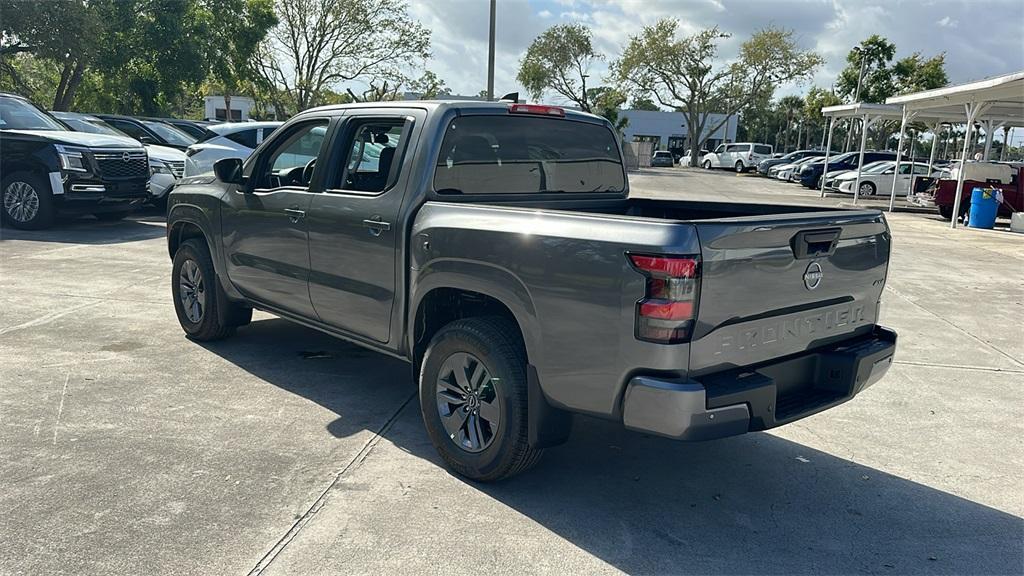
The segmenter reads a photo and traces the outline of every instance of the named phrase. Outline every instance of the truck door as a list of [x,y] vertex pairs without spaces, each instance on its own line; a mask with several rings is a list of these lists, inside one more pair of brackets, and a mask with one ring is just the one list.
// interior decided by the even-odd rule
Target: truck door
[[309,292],[314,307],[321,320],[333,327],[383,343],[389,342],[397,279],[403,264],[400,258],[403,233],[399,217],[413,159],[413,146],[425,117],[424,110],[387,108],[353,111],[346,114],[346,122],[339,129],[332,165],[336,167],[323,193],[313,197],[308,216],[311,270]]
[[317,196],[320,166],[316,161],[321,156],[329,121],[326,117],[295,124],[282,134],[275,133],[274,139],[252,160],[249,189],[240,188],[227,193],[222,211],[223,241],[229,278],[239,291],[253,299],[279,309],[306,317],[315,317],[308,292],[309,256],[306,213],[312,197]]

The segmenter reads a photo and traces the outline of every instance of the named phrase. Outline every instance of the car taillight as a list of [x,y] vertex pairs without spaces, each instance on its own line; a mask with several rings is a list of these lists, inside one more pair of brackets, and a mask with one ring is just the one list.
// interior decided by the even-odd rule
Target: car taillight
[[510,114],[530,114],[548,116],[565,117],[565,111],[563,108],[554,106],[527,104],[510,104],[508,110]]
[[640,340],[659,343],[672,344],[689,341],[693,331],[699,295],[700,259],[696,256],[656,256],[629,254],[628,258],[635,269],[646,277],[645,295],[636,305],[636,337]]

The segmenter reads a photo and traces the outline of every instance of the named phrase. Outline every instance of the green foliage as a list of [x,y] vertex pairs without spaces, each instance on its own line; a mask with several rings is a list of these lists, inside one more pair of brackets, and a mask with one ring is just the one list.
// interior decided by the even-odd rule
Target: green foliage
[[621,107],[627,100],[626,95],[614,88],[610,87],[600,87],[587,90],[587,98],[591,105],[591,111],[595,114],[599,115],[607,119],[619,133],[620,137],[628,125],[629,119],[625,117],[620,116]]
[[446,86],[444,80],[439,77],[432,71],[426,70],[420,78],[409,83],[410,90],[419,94],[421,99],[435,99],[441,97],[451,95],[451,89]]
[[[715,27],[681,39],[677,37],[679,22],[674,19],[663,19],[630,39],[621,56],[611,67],[612,79],[631,96],[652,98],[664,106],[681,110],[685,113],[690,133],[691,164],[695,164],[702,144],[727,121],[730,114],[747,110],[756,103],[768,101],[778,85],[807,80],[823,60],[815,52],[798,50],[792,31],[769,27],[756,32],[741,45],[739,58],[731,64],[718,64],[718,41],[730,37]],[[726,118],[716,123],[709,122],[710,113],[724,113]]]
[[654,101],[647,97],[642,96],[632,98],[630,109],[650,111],[656,111],[660,109]]
[[589,69],[592,62],[603,57],[593,49],[590,29],[580,23],[552,26],[533,41],[521,63],[517,79],[527,90],[532,99],[539,101],[547,90],[551,90],[579,106],[583,110],[590,113],[593,102],[589,99],[586,84]]
[[394,92],[411,80],[409,68],[430,56],[430,32],[412,18],[405,0],[276,0],[276,12],[278,21],[251,61],[261,88],[283,116],[324,103],[327,92],[345,82],[352,81],[373,85],[388,92]]
[[949,83],[944,67],[944,54],[939,54],[930,58],[925,58],[918,52],[892,63],[896,53],[895,44],[878,35],[873,35],[860,43],[856,49],[850,51],[847,56],[847,65],[841,72],[836,83],[837,93],[849,101],[856,100],[857,80],[863,60],[864,71],[859,100],[863,102],[882,103],[888,98],[896,95],[943,87]]

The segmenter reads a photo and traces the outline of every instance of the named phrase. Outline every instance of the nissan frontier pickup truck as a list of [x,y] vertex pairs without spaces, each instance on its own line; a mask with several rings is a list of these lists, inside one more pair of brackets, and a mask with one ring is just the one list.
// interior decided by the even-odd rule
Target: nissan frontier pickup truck
[[198,341],[222,339],[250,321],[254,307],[408,362],[419,387],[419,404],[427,433],[447,466],[472,480],[493,481],[525,471],[550,447],[566,440],[574,412],[618,421],[629,429],[686,441],[708,440],[778,427],[845,402],[879,380],[892,363],[897,334],[877,324],[892,240],[880,211],[631,198],[617,133],[604,118],[556,107],[502,102],[393,102],[330,106],[305,111],[290,119],[247,158],[218,160],[212,175],[182,179],[170,195],[167,232],[175,310],[186,336]]

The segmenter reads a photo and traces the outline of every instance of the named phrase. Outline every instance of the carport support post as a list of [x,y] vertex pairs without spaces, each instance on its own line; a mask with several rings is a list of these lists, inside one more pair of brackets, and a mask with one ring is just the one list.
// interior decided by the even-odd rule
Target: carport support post
[[932,127],[932,132],[933,136],[931,149],[929,158],[927,174],[930,178],[935,159],[937,154],[937,146],[941,128],[942,126],[941,122],[935,122]]
[[858,164],[856,179],[854,187],[854,198],[853,203],[857,204],[859,196],[859,190],[861,179],[866,142],[868,128],[870,127],[871,121],[866,113],[862,119],[861,133]]
[[957,183],[954,198],[953,212],[951,219],[951,229],[957,228],[957,218],[959,214],[962,194],[965,177],[965,171],[969,150],[974,141],[973,135],[975,119],[988,107],[987,103],[970,102],[964,104],[966,116],[965,134],[963,147],[961,157],[961,164],[958,174]]
[[[900,167],[902,155],[903,145],[909,113],[904,105],[902,116],[897,148],[897,156],[893,176],[893,180],[888,211],[892,212],[894,208],[895,190],[900,173]],[[911,154],[912,162],[914,156]],[[913,177],[911,169],[911,179]]]
[[826,148],[825,149],[825,154],[821,179],[821,193],[820,197],[824,198],[825,194],[825,175],[827,172],[828,164],[833,133],[837,119],[832,117],[827,120],[831,120],[829,124]]
[[985,129],[985,143],[983,155],[983,160],[988,161],[990,157],[992,142],[992,137],[994,130],[994,124],[992,120],[986,120],[984,125]]

